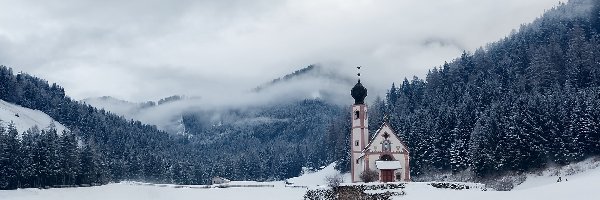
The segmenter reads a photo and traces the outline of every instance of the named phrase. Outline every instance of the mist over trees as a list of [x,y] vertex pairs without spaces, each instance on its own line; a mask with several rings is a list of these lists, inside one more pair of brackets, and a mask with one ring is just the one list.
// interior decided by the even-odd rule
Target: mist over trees
[[[183,116],[183,121],[187,134],[180,135],[168,134],[138,121],[129,120],[111,113],[72,100],[64,94],[64,89],[55,84],[50,85],[44,80],[22,73],[14,74],[9,67],[0,66],[0,99],[26,107],[42,111],[72,130],[65,135],[72,134],[81,145],[76,146],[58,143],[63,136],[51,132],[30,130],[37,134],[23,133],[22,138],[16,138],[15,130],[3,132],[2,144],[9,144],[6,150],[16,146],[34,154],[44,154],[50,158],[33,157],[30,162],[37,162],[34,175],[26,175],[34,172],[24,172],[26,166],[12,161],[20,159],[8,150],[2,152],[0,159],[0,168],[15,164],[20,168],[5,173],[17,178],[17,182],[6,180],[0,186],[4,189],[12,189],[18,187],[41,187],[68,184],[100,184],[125,180],[133,180],[160,183],[198,184],[207,184],[213,176],[221,176],[236,180],[279,180],[300,175],[303,167],[318,168],[337,160],[329,153],[331,140],[336,140],[336,154],[345,155],[344,149],[347,145],[343,140],[349,131],[337,131],[338,128],[346,129],[345,124],[330,130],[330,136],[326,132],[330,124],[345,113],[343,108],[320,99],[307,100],[234,110],[222,111],[224,116],[219,123],[201,120],[210,113],[190,113]],[[70,156],[80,158],[74,163],[61,163],[59,157],[65,156],[61,152],[33,147],[46,144],[41,142],[47,135],[56,149],[66,148],[71,150]],[[73,173],[65,183],[54,171],[68,171]],[[52,173],[45,171],[48,167],[53,169]],[[30,177],[43,177],[39,180]],[[2,127],[8,130],[13,130],[8,127]]]

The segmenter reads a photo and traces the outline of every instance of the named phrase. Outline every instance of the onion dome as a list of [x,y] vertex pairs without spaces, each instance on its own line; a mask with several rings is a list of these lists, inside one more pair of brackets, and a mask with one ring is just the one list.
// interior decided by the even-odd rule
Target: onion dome
[[355,100],[355,104],[364,104],[364,100],[367,95],[367,89],[361,84],[360,79],[359,79],[355,86],[351,89],[351,95]]

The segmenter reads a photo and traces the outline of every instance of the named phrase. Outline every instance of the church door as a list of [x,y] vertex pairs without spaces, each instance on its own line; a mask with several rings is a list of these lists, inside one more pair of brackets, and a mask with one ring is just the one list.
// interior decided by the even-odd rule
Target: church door
[[394,170],[393,170],[387,169],[389,170],[381,170],[381,182],[394,182]]

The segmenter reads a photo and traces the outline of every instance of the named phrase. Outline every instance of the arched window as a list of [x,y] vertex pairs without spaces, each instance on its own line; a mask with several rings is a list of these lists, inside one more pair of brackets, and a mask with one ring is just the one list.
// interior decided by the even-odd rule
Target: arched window
[[387,154],[382,155],[380,156],[379,160],[384,161],[393,161],[394,159],[391,155]]
[[360,111],[355,111],[355,119],[359,119],[360,115]]

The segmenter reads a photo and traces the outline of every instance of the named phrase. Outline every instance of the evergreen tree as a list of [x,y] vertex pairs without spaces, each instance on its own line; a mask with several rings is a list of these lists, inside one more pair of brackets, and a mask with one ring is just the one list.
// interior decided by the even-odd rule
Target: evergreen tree
[[15,124],[11,122],[8,126],[7,131],[0,123],[0,174],[3,174],[0,177],[0,189],[16,189],[19,185],[19,171],[21,167],[21,162],[19,149],[20,143],[18,139],[18,134],[14,125]]

